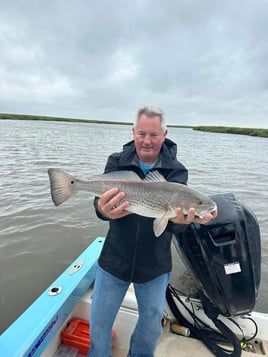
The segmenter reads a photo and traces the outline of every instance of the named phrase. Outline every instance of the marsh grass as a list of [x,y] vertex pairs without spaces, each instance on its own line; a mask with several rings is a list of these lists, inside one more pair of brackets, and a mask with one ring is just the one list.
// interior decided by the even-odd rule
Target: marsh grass
[[[19,120],[31,120],[35,121],[39,120],[46,121],[55,121],[83,123],[109,124],[126,125],[134,125],[130,122],[114,121],[107,121],[92,119],[80,119],[59,117],[55,117],[35,115],[21,114],[0,113],[0,119]],[[234,134],[254,136],[261,137],[268,137],[268,129],[256,128],[229,127],[221,126],[197,126],[175,125],[168,125],[168,127],[181,128],[189,128],[194,130],[201,131],[217,133],[229,133]]]
[[234,134],[245,135],[263,137],[268,137],[268,129],[256,128],[249,128],[235,127],[215,126],[196,126],[192,128],[194,129],[193,130],[203,131],[217,133],[229,133]]
[[23,120],[44,121],[57,121],[66,122],[87,123],[108,124],[132,125],[132,123],[112,121],[107,121],[92,119],[78,119],[72,118],[54,117],[46,116],[34,115],[22,114],[18,114],[0,113],[0,119],[19,120]]

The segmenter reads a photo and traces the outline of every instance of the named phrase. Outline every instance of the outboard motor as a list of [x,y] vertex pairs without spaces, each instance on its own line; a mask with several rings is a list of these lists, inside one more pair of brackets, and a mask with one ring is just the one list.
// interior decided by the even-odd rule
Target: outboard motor
[[258,223],[256,218],[252,211],[241,202],[231,193],[212,195],[211,198],[216,202],[218,209],[218,214],[216,218],[204,225],[194,224],[189,225],[186,231],[176,236],[176,247],[183,255],[198,283],[201,292],[211,305],[216,308],[218,313],[227,316],[241,315],[253,311],[260,286],[261,256],[260,231]]

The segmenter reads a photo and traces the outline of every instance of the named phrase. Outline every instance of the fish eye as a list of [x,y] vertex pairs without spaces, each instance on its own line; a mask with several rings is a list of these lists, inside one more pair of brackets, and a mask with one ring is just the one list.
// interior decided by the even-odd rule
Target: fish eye
[[74,184],[74,180],[70,181],[71,184],[73,185]]

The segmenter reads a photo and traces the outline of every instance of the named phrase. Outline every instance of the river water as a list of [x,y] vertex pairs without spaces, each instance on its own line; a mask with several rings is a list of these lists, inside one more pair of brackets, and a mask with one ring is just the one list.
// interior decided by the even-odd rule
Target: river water
[[[105,235],[108,224],[96,218],[90,195],[81,194],[57,208],[51,202],[47,167],[57,167],[84,178],[103,171],[107,156],[113,152],[121,150],[122,144],[132,138],[131,126],[57,122],[0,120],[0,187],[1,191],[0,206],[0,334],[51,282],[99,235]],[[189,186],[205,194],[232,192],[255,212],[261,228],[262,244],[262,281],[256,308],[260,311],[268,311],[268,222],[267,213],[268,191],[268,140],[264,138],[252,137],[229,134],[218,134],[195,131],[190,129],[170,128],[168,137],[178,143],[178,158],[189,170]],[[178,274],[177,269],[179,256],[175,254],[173,258],[174,267],[173,280]]]

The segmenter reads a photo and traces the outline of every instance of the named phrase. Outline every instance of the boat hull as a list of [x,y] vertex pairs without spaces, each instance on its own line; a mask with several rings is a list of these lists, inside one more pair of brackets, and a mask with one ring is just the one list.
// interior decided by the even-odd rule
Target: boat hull
[[45,349],[57,333],[63,326],[72,311],[94,280],[97,266],[97,261],[104,242],[104,238],[99,237],[77,258],[73,264],[69,266],[39,298],[0,336],[0,355],[5,357],[24,356],[40,356]]

